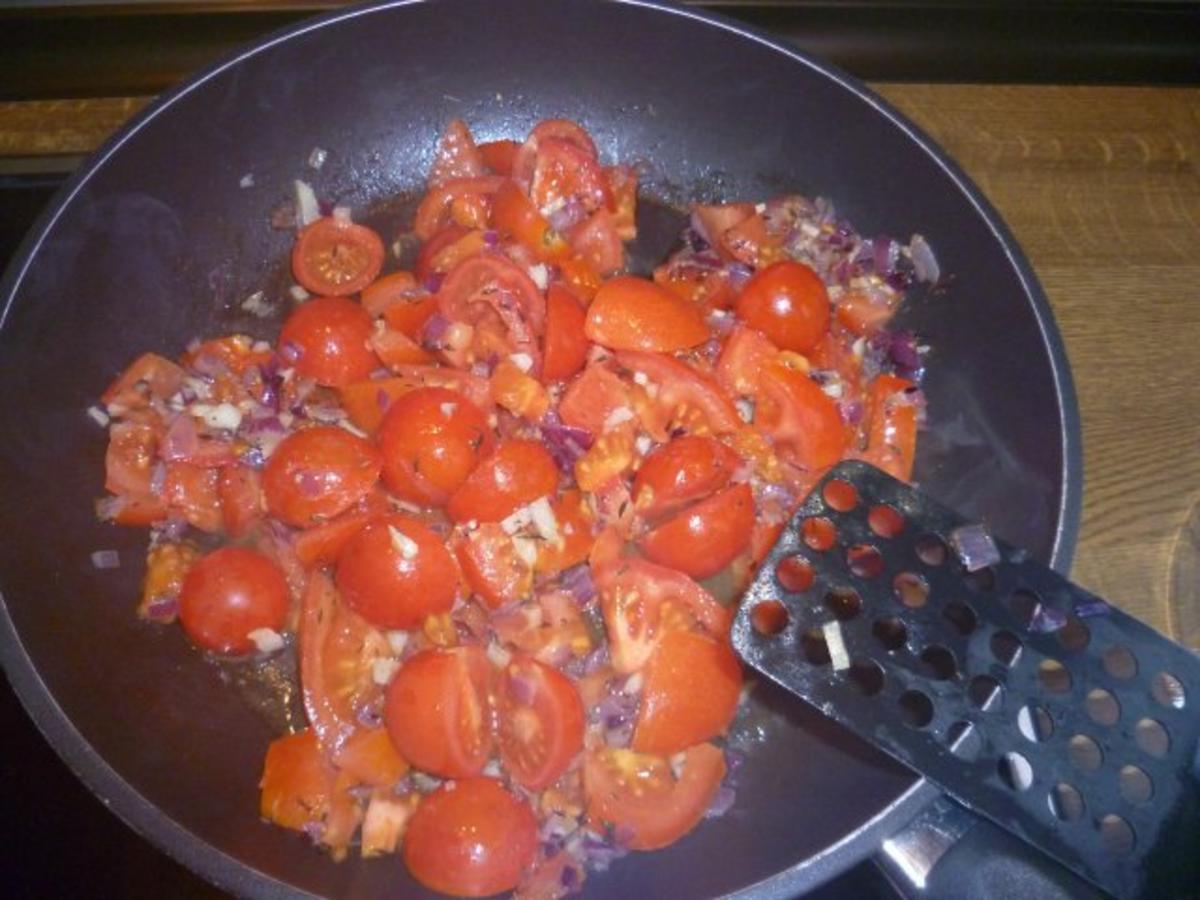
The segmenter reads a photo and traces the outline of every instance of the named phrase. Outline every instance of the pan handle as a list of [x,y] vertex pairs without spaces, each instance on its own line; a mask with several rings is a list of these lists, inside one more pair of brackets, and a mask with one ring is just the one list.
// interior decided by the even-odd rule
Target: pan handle
[[926,807],[905,827],[885,841],[874,859],[898,893],[907,900],[1103,900],[1107,895],[1026,843],[943,795]]

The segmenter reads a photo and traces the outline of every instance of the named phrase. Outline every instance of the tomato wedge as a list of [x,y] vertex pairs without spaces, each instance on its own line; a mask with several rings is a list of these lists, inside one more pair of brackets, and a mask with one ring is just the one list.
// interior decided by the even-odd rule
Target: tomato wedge
[[526,597],[531,593],[533,585],[533,569],[530,563],[518,554],[513,539],[496,523],[484,523],[474,530],[456,539],[455,550],[465,578],[472,591],[490,608],[495,609]]
[[495,174],[507,176],[511,174],[515,156],[520,145],[517,141],[508,138],[479,144],[479,149],[486,167]]
[[710,333],[700,309],[651,281],[633,276],[622,276],[606,281],[597,292],[588,312],[584,331],[589,339],[611,349],[670,352],[696,346],[709,339]]
[[740,462],[738,456],[724,444],[710,437],[684,435],[656,448],[645,458],[634,479],[632,493],[638,512],[648,519],[656,519],[676,511],[689,503],[700,500],[726,485]]
[[429,177],[429,186],[435,187],[455,179],[480,177],[484,174],[484,157],[476,145],[468,126],[460,119],[453,119],[447,126],[439,142]]
[[338,427],[316,426],[292,434],[278,445],[263,470],[263,488],[268,510],[286,523],[298,527],[309,527],[329,520],[352,506],[366,495],[377,482],[382,464],[380,454],[371,443]]
[[493,200],[493,225],[501,235],[517,241],[534,253],[537,257],[546,261],[555,261],[561,259],[569,253],[570,249],[563,237],[550,226],[531,201],[514,182],[506,181],[497,191]]
[[910,395],[917,389],[911,381],[890,374],[880,374],[871,384],[868,394],[867,445],[862,457],[900,480],[910,481],[915,454],[918,408]]
[[297,281],[307,290],[315,295],[328,297],[349,295],[360,291],[378,276],[384,257],[384,247],[379,235],[367,227],[333,217],[323,217],[302,228],[297,235],[292,254],[292,269]]
[[328,812],[331,798],[335,788],[336,771],[321,753],[314,730],[306,730],[272,740],[268,747],[260,784],[260,815],[267,820],[287,829],[302,830],[307,826],[321,823]]
[[671,430],[680,429],[693,434],[727,434],[737,430],[742,423],[735,407],[711,378],[679,360],[664,354],[625,350],[617,354],[617,361],[627,369],[645,376],[654,387],[653,404],[658,424],[643,422],[654,426],[646,429],[660,439],[664,439],[669,426]]
[[682,511],[655,528],[641,539],[639,546],[650,560],[677,570],[698,579],[706,578],[722,570],[747,547],[755,518],[753,494],[749,484],[741,483],[729,487]]
[[802,467],[811,470],[821,469],[836,463],[846,450],[847,440],[837,403],[810,378],[779,363],[772,363],[762,369],[762,387],[756,409],[755,423],[774,438],[777,448]]
[[586,316],[581,304],[569,289],[557,283],[549,286],[546,299],[546,317],[542,379],[547,383],[568,380],[584,367],[588,351],[588,343],[584,328]]
[[554,460],[540,443],[524,439],[513,439],[499,443],[492,454],[483,459],[452,496],[446,506],[446,511],[454,521],[498,522],[519,508],[539,498],[553,494],[557,487],[559,474]]
[[428,241],[440,230],[455,222],[467,228],[478,228],[486,225],[491,197],[503,183],[504,179],[497,176],[476,177],[451,179],[431,188],[419,204],[412,231],[422,241]]
[[538,339],[543,332],[546,310],[544,297],[527,274],[508,259],[498,255],[486,254],[467,259],[449,273],[438,292],[439,310],[448,320],[473,326],[477,331],[483,326],[492,325],[506,336],[506,353],[526,353],[532,362],[531,371],[536,374],[540,369],[541,354]]
[[753,396],[759,392],[762,368],[779,358],[779,349],[759,331],[744,325],[739,325],[729,334],[718,358],[715,375],[719,384],[731,395]]
[[524,143],[516,150],[511,167],[512,178],[523,190],[528,191],[532,182],[538,151],[542,141],[549,139],[564,141],[575,146],[594,159],[597,155],[597,150],[590,136],[583,127],[572,121],[563,119],[547,119],[536,125]]
[[510,662],[500,677],[497,695],[497,742],[504,766],[517,783],[532,791],[544,790],[558,780],[582,748],[585,717],[582,701],[573,682],[556,669],[529,657],[517,657]]
[[366,378],[380,363],[368,345],[372,335],[372,323],[369,315],[359,304],[349,299],[337,297],[322,297],[307,301],[289,316],[282,329],[279,340],[282,355],[293,360],[297,372],[327,386],[342,387],[354,381]]

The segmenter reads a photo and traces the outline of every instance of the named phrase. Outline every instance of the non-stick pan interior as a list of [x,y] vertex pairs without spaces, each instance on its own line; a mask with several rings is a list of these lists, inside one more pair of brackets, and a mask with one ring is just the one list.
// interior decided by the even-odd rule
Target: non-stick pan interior
[[[299,837],[258,821],[256,784],[270,731],[175,630],[141,624],[133,617],[146,535],[97,523],[91,501],[102,493],[104,434],[84,413],[104,386],[134,355],[150,347],[174,356],[191,337],[239,330],[266,335],[277,325],[242,312],[240,301],[266,284],[268,299],[283,299],[290,233],[269,227],[271,212],[290,199],[292,178],[308,179],[323,199],[352,206],[360,217],[389,197],[418,189],[444,122],[462,116],[482,139],[523,136],[543,116],[576,118],[590,129],[605,157],[643,163],[649,193],[666,199],[763,197],[787,189],[828,196],[863,232],[926,236],[951,278],[945,291],[916,298],[902,320],[932,346],[927,385],[931,426],[919,453],[918,478],[943,501],[990,520],[997,532],[1047,558],[1069,546],[1078,498],[1073,397],[1051,320],[1021,261],[956,177],[889,112],[827,72],[751,37],[684,12],[622,3],[462,1],[395,5],[346,13],[277,39],[183,88],[123,132],[60,196],[57,209],[8,274],[0,357],[5,502],[0,510],[0,585],[12,627],[3,650],[10,678],[60,750],[115,810],[176,855],[237,890],[263,894],[283,883],[315,894],[341,897],[422,896],[395,859],[333,864]],[[860,839],[827,856],[843,866],[868,850],[884,822],[862,830],[914,783],[910,775],[819,718],[764,690],[742,735],[760,732],[732,811],[666,851],[624,860],[589,884],[587,896],[714,896],[758,883],[815,857],[856,832]],[[88,554],[111,547],[121,552],[120,570],[95,571]],[[789,880],[796,887],[829,871],[812,865]],[[306,162],[318,146],[328,153],[319,171]]]

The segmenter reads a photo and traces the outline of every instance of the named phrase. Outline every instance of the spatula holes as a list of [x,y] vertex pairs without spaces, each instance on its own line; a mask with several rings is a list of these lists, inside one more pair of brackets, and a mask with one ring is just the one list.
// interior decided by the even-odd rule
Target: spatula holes
[[828,665],[831,661],[829,649],[822,630],[818,628],[807,630],[801,637],[801,651],[804,657],[811,665]]
[[1082,816],[1085,808],[1083,797],[1075,787],[1065,782],[1058,782],[1050,791],[1047,798],[1048,807],[1053,815],[1060,820],[1066,822],[1076,821]]
[[1041,601],[1033,592],[1025,590],[1017,590],[1010,596],[1007,604],[1010,612],[1017,621],[1020,627],[1027,630],[1033,623],[1041,607]]
[[1040,743],[1051,737],[1054,731],[1053,720],[1047,710],[1036,704],[1027,704],[1019,710],[1017,718],[1018,730],[1028,740],[1035,743]]
[[1170,736],[1164,726],[1156,720],[1151,718],[1142,718],[1135,724],[1134,733],[1135,742],[1142,751],[1155,758],[1161,759],[1166,757],[1170,749]]
[[1094,723],[1104,726],[1111,726],[1116,724],[1120,717],[1120,706],[1113,694],[1103,688],[1094,688],[1089,690],[1085,698],[1085,710]]
[[860,596],[854,589],[847,587],[834,587],[826,594],[825,603],[830,612],[840,621],[846,621],[854,619],[860,614],[862,607],[862,600]]
[[1043,659],[1038,665],[1038,678],[1042,688],[1047,692],[1053,694],[1065,694],[1071,690],[1072,680],[1070,673],[1057,659]]
[[865,696],[876,696],[883,690],[885,677],[882,668],[872,660],[856,660],[851,663],[848,672],[849,679]]
[[959,601],[950,601],[943,609],[942,616],[963,636],[968,636],[976,629],[978,620],[974,611],[966,604]]
[[957,674],[957,664],[953,653],[945,647],[940,645],[932,645],[925,648],[919,656],[926,674],[932,679],[943,681],[951,679]]
[[947,731],[947,744],[954,755],[959,758],[968,761],[977,759],[983,747],[983,741],[978,728],[972,723],[960,720],[951,724]]
[[1082,772],[1089,773],[1097,771],[1103,762],[1103,754],[1098,744],[1092,738],[1082,734],[1075,734],[1068,740],[1067,751],[1068,758],[1073,765]]
[[977,675],[970,680],[967,690],[968,699],[978,709],[982,711],[989,711],[998,707],[1002,699],[1003,687],[997,679],[987,675]]
[[1015,665],[1022,651],[1022,643],[1016,635],[1006,630],[999,630],[992,635],[989,642],[990,649],[995,660],[1005,666],[1010,668]]
[[1153,795],[1153,783],[1145,771],[1136,765],[1129,764],[1122,767],[1118,774],[1118,784],[1121,795],[1129,804],[1138,805],[1149,802]]
[[873,623],[872,634],[880,643],[883,647],[890,651],[899,650],[905,646],[907,639],[907,631],[904,625],[899,619],[893,618],[878,619]]
[[921,608],[927,603],[929,595],[929,587],[927,582],[919,575],[909,572],[900,572],[893,581],[893,589],[895,597],[906,607],[913,609]]
[[944,564],[948,556],[948,551],[946,545],[941,538],[933,534],[924,534],[917,538],[914,547],[918,559],[927,566],[936,567]]
[[996,578],[994,571],[989,567],[973,572],[964,572],[962,576],[962,581],[970,588],[975,591],[983,593],[989,592],[993,590],[995,586]]
[[859,494],[854,485],[842,479],[834,479],[825,484],[822,493],[825,503],[832,509],[839,512],[850,512],[859,504]]
[[901,513],[892,507],[882,504],[872,506],[868,514],[868,525],[875,534],[886,539],[890,539],[899,535],[904,530],[905,520]]
[[932,721],[934,711],[932,702],[926,694],[918,690],[907,690],[900,696],[898,702],[903,720],[906,725],[918,729],[924,728]]
[[1135,837],[1132,827],[1120,816],[1110,813],[1100,818],[1097,824],[1101,843],[1105,851],[1114,856],[1124,856],[1132,852],[1135,846]]
[[1033,782],[1033,769],[1027,758],[1022,754],[1014,751],[1005,753],[998,761],[998,771],[1003,782],[1011,789],[1018,792],[1028,791]]
[[1116,645],[1106,649],[1102,655],[1102,661],[1105,671],[1114,678],[1121,680],[1127,680],[1133,678],[1137,673],[1138,669],[1137,660],[1129,649],[1121,645]]
[[884,560],[878,549],[870,545],[862,544],[851,545],[847,550],[847,565],[852,574],[859,578],[866,579],[877,578],[884,570]]
[[1186,703],[1186,696],[1184,687],[1180,680],[1173,675],[1165,671],[1157,674],[1154,678],[1151,685],[1151,692],[1154,699],[1163,707],[1176,710],[1183,709]]
[[754,628],[761,635],[771,637],[779,635],[787,626],[789,619],[787,608],[781,602],[774,600],[768,600],[758,603],[751,611],[751,621]]
[[1090,629],[1078,618],[1074,616],[1068,616],[1065,625],[1055,633],[1060,644],[1066,652],[1073,653],[1081,651],[1087,647],[1090,642]]
[[814,570],[810,563],[801,556],[789,556],[779,561],[776,567],[776,577],[782,587],[790,593],[801,593],[808,590],[812,586],[814,579]]
[[821,552],[827,551],[833,547],[837,539],[837,531],[832,521],[824,517],[811,517],[803,521],[802,528],[802,538],[805,544],[812,549]]

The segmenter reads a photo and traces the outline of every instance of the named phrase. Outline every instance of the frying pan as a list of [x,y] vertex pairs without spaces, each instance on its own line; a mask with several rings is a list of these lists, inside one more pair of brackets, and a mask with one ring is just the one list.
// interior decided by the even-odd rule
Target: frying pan
[[[638,161],[647,171],[643,193],[662,201],[754,197],[790,190],[832,197],[841,213],[868,234],[926,235],[950,278],[945,289],[915,296],[900,320],[929,343],[929,422],[915,472],[926,491],[1063,568],[1070,560],[1079,513],[1081,461],[1075,401],[1063,350],[1044,297],[1011,236],[972,184],[916,128],[854,80],[742,26],[655,2],[430,1],[385,3],[337,13],[280,33],[165,95],[108,142],[61,190],[8,270],[2,289],[0,426],[6,498],[0,513],[0,653],[15,690],[52,745],[107,805],[148,839],[224,888],[246,895],[425,896],[394,860],[333,864],[292,833],[263,825],[256,816],[256,783],[270,729],[180,634],[137,622],[133,614],[146,535],[98,523],[91,506],[102,487],[104,434],[84,413],[101,389],[134,355],[149,348],[176,355],[192,336],[242,331],[269,337],[279,324],[245,314],[239,301],[265,285],[269,296],[284,295],[290,235],[266,224],[298,176],[394,236],[391,199],[419,191],[436,138],[450,117],[464,117],[482,140],[523,135],[542,117],[565,116],[585,123],[606,158]],[[932,788],[816,714],[759,687],[741,737],[758,734],[733,810],[665,851],[629,857],[589,882],[584,896],[792,896],[864,858],[935,796]],[[646,202],[644,229],[652,238],[678,223],[663,205]],[[96,572],[88,557],[96,549],[117,549],[124,566]],[[328,152],[319,171],[305,163],[316,146]]]

